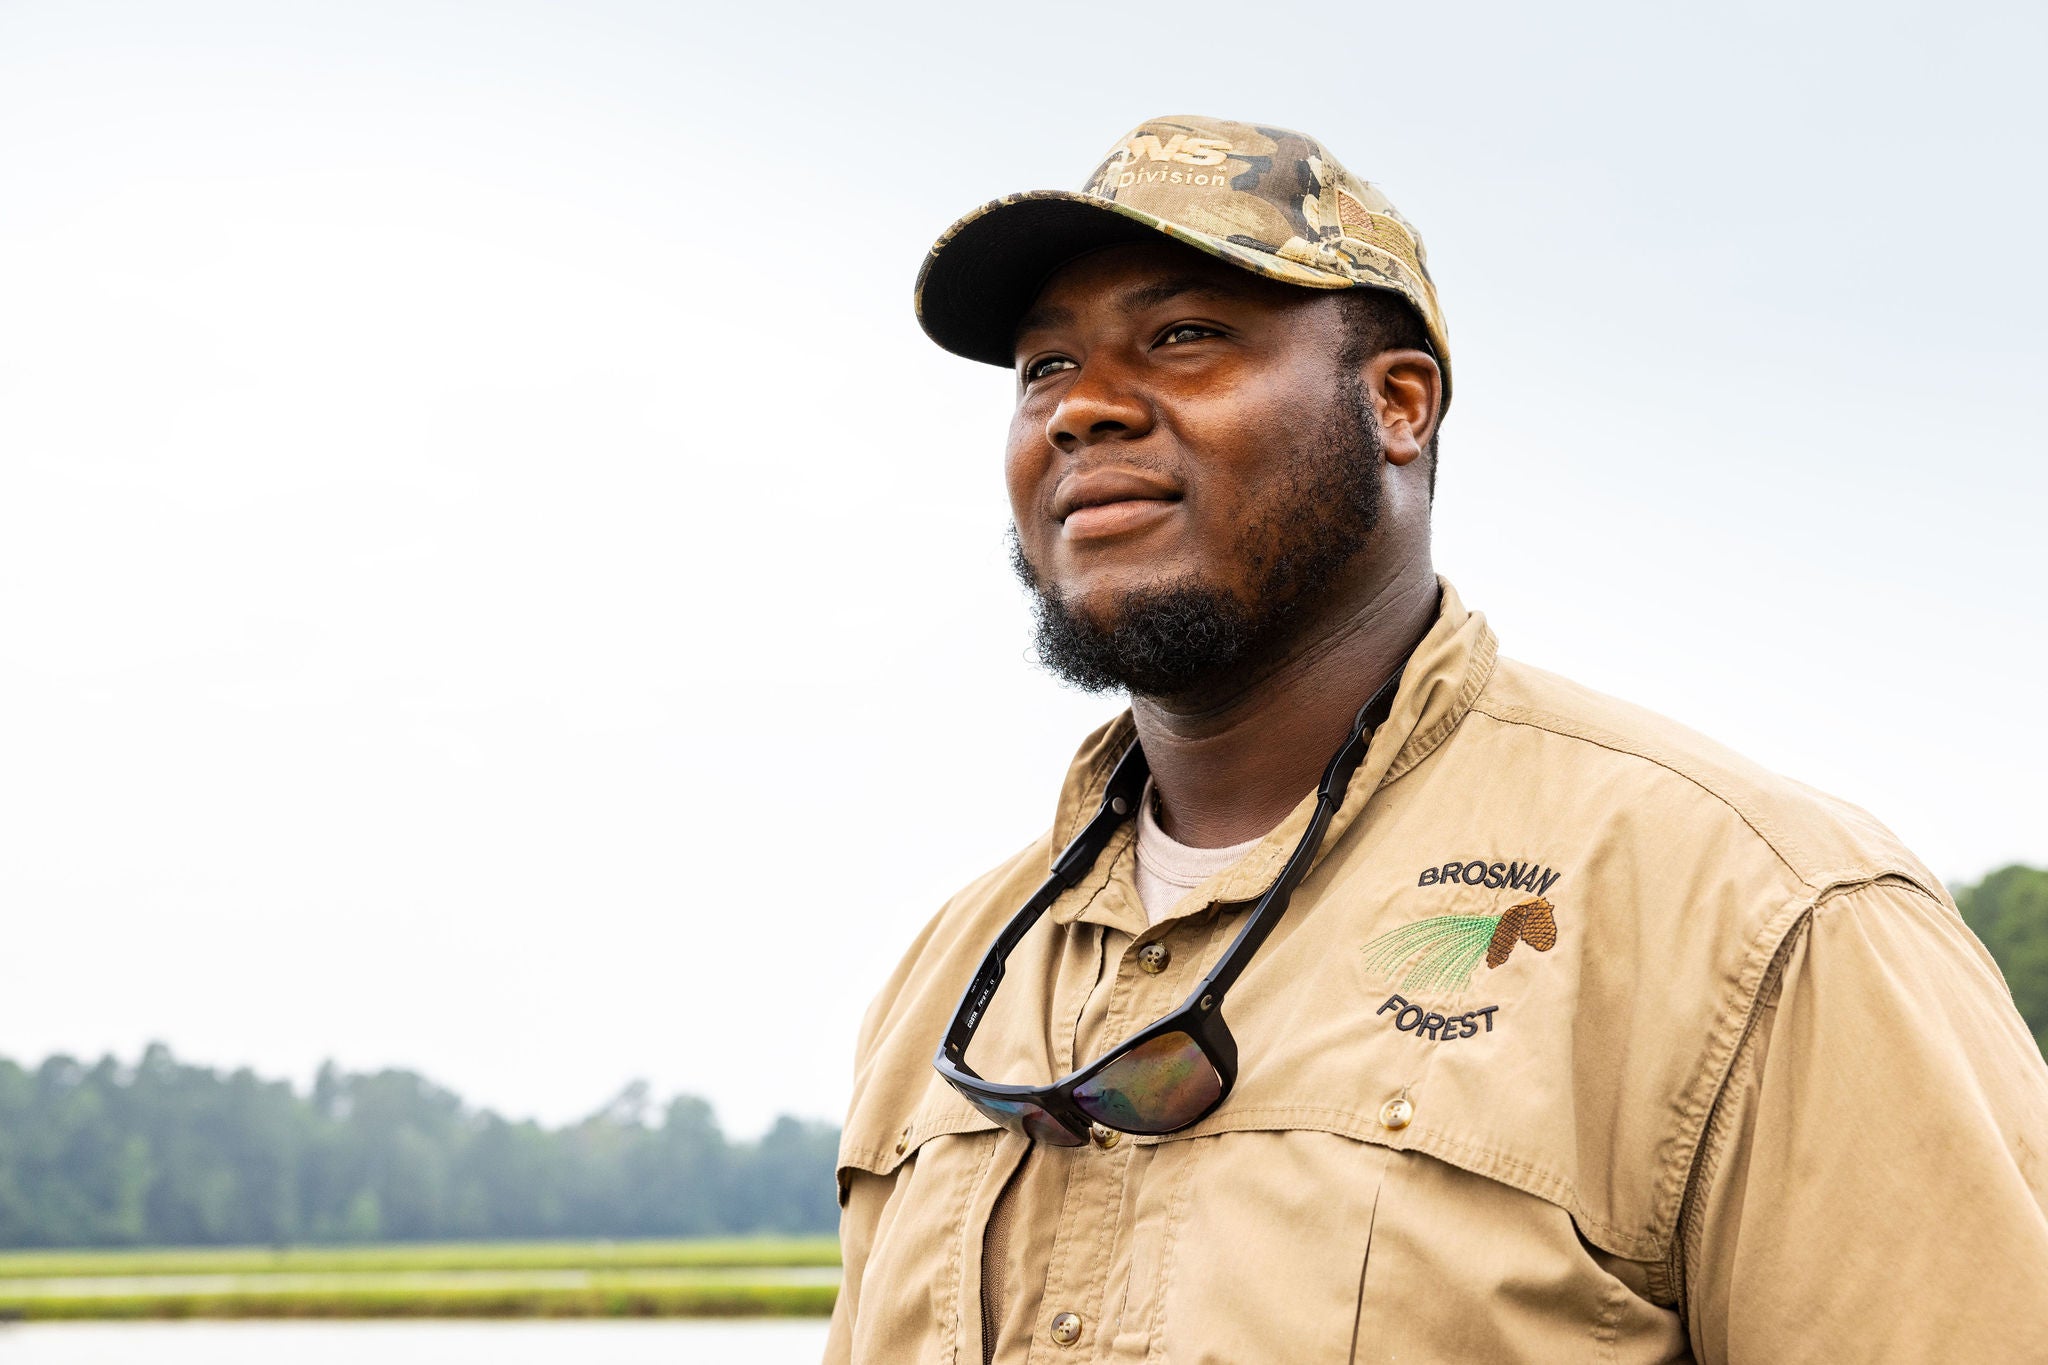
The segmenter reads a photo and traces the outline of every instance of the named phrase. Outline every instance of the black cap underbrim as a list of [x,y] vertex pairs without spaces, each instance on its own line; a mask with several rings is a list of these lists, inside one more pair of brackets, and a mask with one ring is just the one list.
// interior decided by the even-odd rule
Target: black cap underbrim
[[919,275],[916,292],[917,317],[927,334],[942,348],[967,358],[1006,368],[1014,363],[1013,346],[1017,324],[1046,280],[1061,265],[1086,252],[1109,246],[1158,241],[1163,234],[1187,241],[1183,234],[1170,232],[1156,219],[1094,197],[1066,191],[1042,191],[991,203],[964,218],[931,250]]

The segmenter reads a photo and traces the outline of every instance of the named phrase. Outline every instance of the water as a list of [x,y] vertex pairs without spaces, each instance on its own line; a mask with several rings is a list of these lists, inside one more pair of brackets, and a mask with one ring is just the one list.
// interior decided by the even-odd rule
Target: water
[[529,1321],[455,1321],[46,1323],[0,1325],[0,1365],[364,1365],[586,1365],[816,1365],[823,1352],[827,1326],[822,1320]]

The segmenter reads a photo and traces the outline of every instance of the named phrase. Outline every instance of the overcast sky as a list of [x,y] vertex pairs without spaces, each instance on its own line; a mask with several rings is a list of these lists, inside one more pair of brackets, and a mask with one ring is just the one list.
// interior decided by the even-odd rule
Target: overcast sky
[[837,1118],[858,1016],[907,941],[950,892],[1043,827],[1074,743],[1120,703],[1062,690],[1030,665],[1026,608],[1006,569],[999,461],[1011,379],[932,349],[911,318],[909,286],[929,241],[959,213],[1008,190],[1077,185],[1130,124],[1187,111],[1305,128],[1389,194],[1426,237],[1458,365],[1437,504],[1438,563],[1516,656],[1671,714],[1768,764],[1869,807],[1951,880],[2048,853],[2042,368],[2047,364],[2040,5],[814,5],[0,2],[0,1055],[133,1053],[159,1038],[190,1059],[304,1079],[319,1061],[417,1067],[477,1102],[556,1121],[590,1111],[631,1077],[709,1097],[739,1133],[783,1111]]

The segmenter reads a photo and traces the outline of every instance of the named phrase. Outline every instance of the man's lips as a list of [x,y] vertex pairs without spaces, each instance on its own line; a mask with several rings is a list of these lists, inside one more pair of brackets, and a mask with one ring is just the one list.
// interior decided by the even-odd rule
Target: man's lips
[[1174,501],[1155,499],[1134,499],[1091,505],[1077,509],[1063,521],[1063,538],[1069,542],[1114,536],[1146,526],[1171,514],[1176,505]]
[[1055,519],[1062,523],[1065,538],[1071,540],[1117,534],[1149,523],[1167,514],[1182,496],[1178,486],[1159,476],[1132,469],[1106,468],[1073,473],[1062,479],[1055,490],[1052,509]]

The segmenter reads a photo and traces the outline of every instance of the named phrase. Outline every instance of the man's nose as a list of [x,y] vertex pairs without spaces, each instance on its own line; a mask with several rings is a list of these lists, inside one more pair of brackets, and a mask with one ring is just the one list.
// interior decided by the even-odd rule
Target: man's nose
[[1103,360],[1083,367],[1069,384],[1046,425],[1047,439],[1062,452],[1071,453],[1101,440],[1132,439],[1150,431],[1154,420],[1151,403],[1120,367]]

